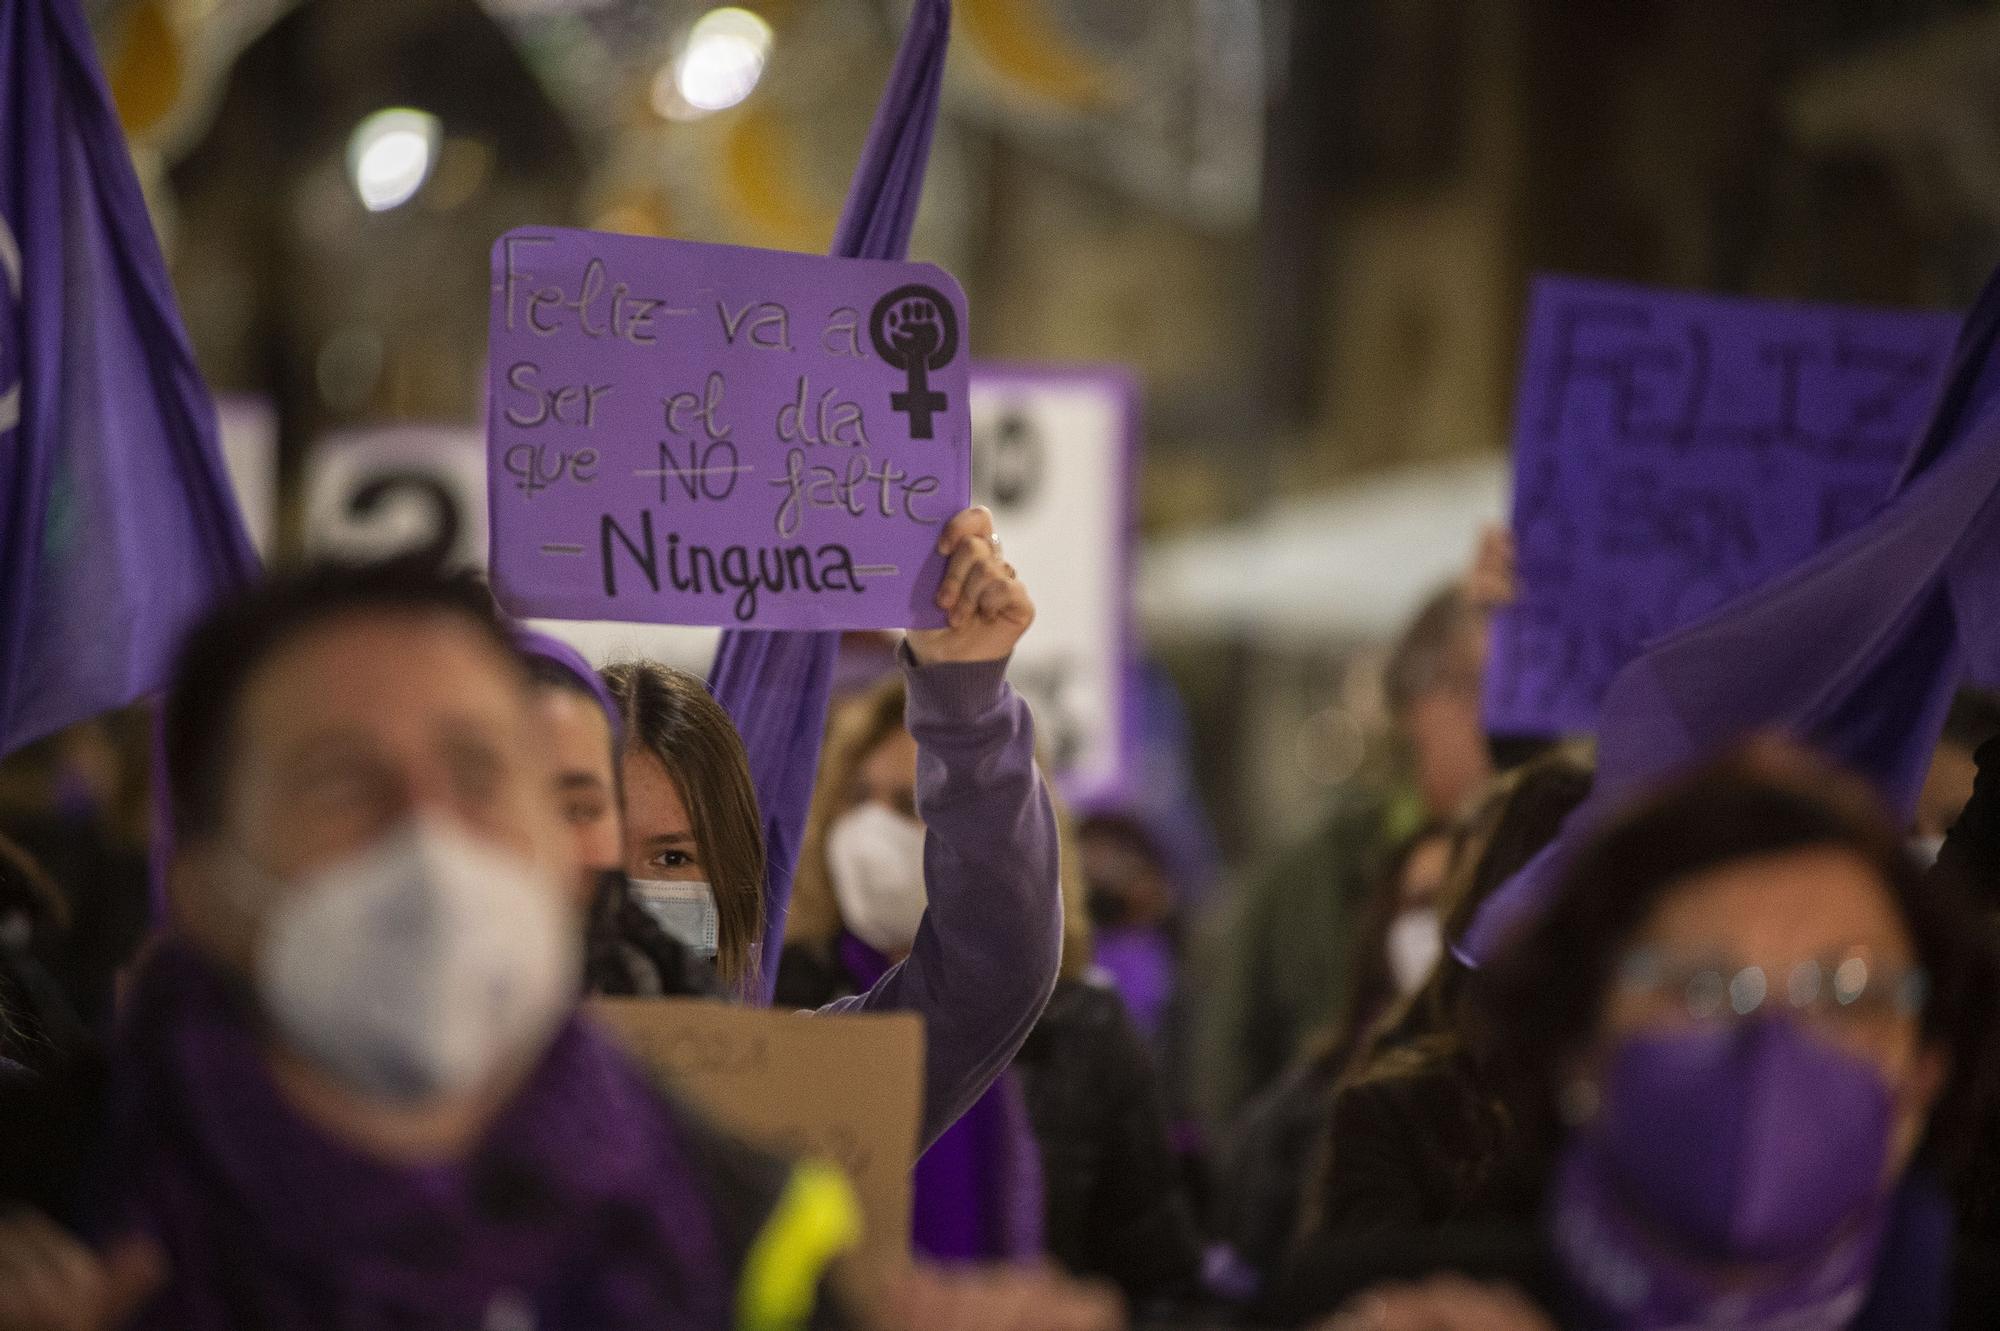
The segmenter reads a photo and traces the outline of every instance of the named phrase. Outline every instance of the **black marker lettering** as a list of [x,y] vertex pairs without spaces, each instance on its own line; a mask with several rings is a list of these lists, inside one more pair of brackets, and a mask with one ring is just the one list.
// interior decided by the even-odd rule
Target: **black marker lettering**
[[656,552],[654,548],[653,525],[650,511],[640,510],[640,541],[635,543],[610,514],[606,513],[601,517],[600,544],[604,593],[608,599],[618,595],[615,575],[612,539],[615,535],[638,565],[652,591],[656,593],[660,590]]

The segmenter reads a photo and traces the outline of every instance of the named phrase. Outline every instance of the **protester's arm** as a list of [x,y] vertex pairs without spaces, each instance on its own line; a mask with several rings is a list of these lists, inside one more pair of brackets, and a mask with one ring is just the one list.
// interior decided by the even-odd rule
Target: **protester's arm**
[[724,633],[709,679],[710,690],[735,723],[744,744],[766,841],[765,928],[758,955],[756,984],[750,998],[768,1004],[774,986],[795,870],[819,760],[839,639],[838,633],[730,630]]
[[909,729],[919,745],[918,810],[927,827],[924,856],[928,903],[911,954],[862,995],[838,1001],[825,1010],[912,1010],[924,1016],[926,1027],[924,1143],[927,1147],[978,1098],[1016,1054],[1052,993],[1060,956],[1062,921],[1055,818],[1033,755],[1033,729],[1028,707],[1003,680],[1005,663],[916,665],[906,657]]
[[865,993],[822,1010],[908,1010],[926,1019],[924,1146],[929,1144],[982,1094],[1018,1050],[1052,994],[1060,955],[1062,921],[1055,817],[1035,758],[1032,716],[1004,679],[1008,653],[1033,618],[1033,605],[992,543],[990,514],[975,508],[955,519],[940,546],[952,555],[939,597],[952,626],[908,636],[903,657],[908,690],[907,725],[919,748],[917,810],[927,827],[924,856],[928,904],[911,953]]

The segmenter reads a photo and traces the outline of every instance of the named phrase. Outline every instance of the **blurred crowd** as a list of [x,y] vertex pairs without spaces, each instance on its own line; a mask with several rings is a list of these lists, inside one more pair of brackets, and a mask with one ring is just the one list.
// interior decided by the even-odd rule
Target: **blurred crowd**
[[[985,507],[956,513],[917,563],[941,570],[930,627],[892,635],[731,626],[703,674],[636,654],[601,660],[502,611],[445,503],[429,552],[260,564],[229,488],[214,420],[84,9],[66,0],[0,0],[0,1327],[0,1331],[1115,1331],[1123,1327],[1354,1331],[1907,1331],[1991,1325],[2000,1306],[2000,700],[1955,686],[2000,671],[1990,612],[2000,540],[2000,279],[1960,325],[1944,390],[1880,509],[1799,566],[1621,660],[1590,736],[1489,733],[1482,704],[1498,622],[1523,608],[1510,533],[1488,530],[1389,644],[1377,681],[1396,762],[1346,765],[1307,833],[1275,855],[1223,865],[1189,773],[1211,771],[1163,670],[1128,661],[1123,582],[1102,618],[1142,736],[1132,790],[1069,809],[1049,778],[1059,725],[1008,682],[1037,605]],[[939,114],[951,5],[917,0],[825,260],[889,265],[907,255]],[[341,80],[291,87],[325,47],[394,36],[382,15],[317,4],[244,64],[295,126],[227,114],[219,161],[318,179],[280,141],[329,138]],[[731,1058],[754,1065],[792,1124],[814,1124],[835,1089],[874,1092],[909,1152],[908,1227],[871,1208],[868,1174],[905,1175],[802,1131],[754,1132],[700,1093]],[[351,220],[414,200],[438,152],[467,196],[492,163],[412,107],[383,107],[355,128]],[[771,24],[730,6],[704,16],[651,100],[663,121],[742,102],[771,50]],[[229,270],[271,265],[289,321],[297,274],[363,234],[317,196],[270,188],[252,240],[203,222]],[[708,1020],[803,1032],[816,1052],[859,1030],[903,1032],[922,1059],[854,1054],[837,1083],[755,1038],[668,1070],[624,1023],[676,1040]],[[440,264],[423,286],[358,297],[425,326],[421,362],[442,381],[501,357],[427,325],[438,308],[477,320],[480,271]],[[892,404],[928,442],[940,305],[909,299]],[[321,395],[360,406],[382,367],[364,329],[365,375],[319,355]],[[1773,342],[1784,371],[1782,447],[1836,447],[1795,431],[1804,352]],[[1045,55],[980,4],[960,10],[985,49]],[[1606,359],[1628,424],[1650,350]],[[1839,336],[1832,359],[1881,370]],[[413,477],[364,485],[361,509]],[[1312,285],[1284,259],[1269,286]],[[1267,795],[1287,778],[1233,772]]]
[[[849,643],[825,734],[801,737],[784,654],[832,647],[825,634],[742,635],[706,681],[650,660],[594,669],[563,642],[505,623],[480,583],[413,559],[282,572],[213,614],[189,636],[158,716],[108,716],[29,747],[0,773],[0,1327],[1226,1326],[1457,1327],[1905,1327],[1979,1324],[1993,1305],[2000,1182],[1992,1167],[1993,883],[2000,880],[2000,705],[1971,692],[1953,704],[1912,824],[1899,826],[1865,784],[1778,738],[1752,740],[1591,823],[1537,911],[1485,956],[1468,939],[1487,897],[1532,867],[1593,789],[1589,746],[1482,730],[1479,697],[1492,615],[1513,596],[1509,538],[1488,532],[1465,576],[1424,604],[1388,655],[1383,684],[1407,760],[1396,778],[1342,788],[1310,837],[1222,886],[1187,882],[1143,812],[1061,810],[1038,768],[1032,717],[1002,672],[1034,609],[983,509],[947,532],[946,629],[910,633],[893,654]],[[750,1149],[624,1060],[579,1010],[587,994],[763,1001],[799,1010],[919,1012],[925,1020],[924,1106],[908,1270],[852,1261],[853,1203],[836,1174]]]

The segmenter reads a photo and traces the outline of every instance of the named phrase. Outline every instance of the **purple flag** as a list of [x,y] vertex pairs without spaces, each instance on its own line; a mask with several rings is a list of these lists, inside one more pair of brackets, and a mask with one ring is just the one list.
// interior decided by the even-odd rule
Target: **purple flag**
[[218,596],[255,576],[257,563],[219,459],[214,406],[197,371],[84,18],[73,0],[0,0],[0,753],[159,688],[184,628]]
[[[765,828],[767,849],[766,928],[752,1000],[767,1004],[773,991],[795,869],[816,774],[839,640],[839,633],[732,630],[724,634],[710,678],[710,688],[742,733]],[[834,256],[885,259],[905,258],[920,199],[939,102],[949,32],[950,0],[917,0],[863,151],[830,251]]]
[[1642,788],[1759,730],[1783,731],[1870,778],[1899,815],[1911,812],[1953,693],[1964,673],[1990,679],[2000,659],[2000,404],[2000,272],[1995,272],[1959,331],[1944,392],[1914,446],[1888,504],[1866,523],[1799,566],[1647,648],[1615,677],[1604,698],[1599,735],[1599,770],[1593,794],[1553,844],[1489,899],[1459,947],[1464,960],[1484,960],[1545,900],[1569,850]]

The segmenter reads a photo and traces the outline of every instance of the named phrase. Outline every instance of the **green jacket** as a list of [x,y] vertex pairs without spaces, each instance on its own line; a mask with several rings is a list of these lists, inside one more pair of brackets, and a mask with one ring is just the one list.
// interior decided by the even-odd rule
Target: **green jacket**
[[1351,971],[1352,938],[1382,850],[1420,825],[1421,811],[1413,795],[1374,787],[1351,787],[1341,792],[1319,828],[1245,881],[1201,943],[1197,953],[1196,1109],[1213,1132],[1228,1126],[1244,1103],[1284,1071],[1308,1039],[1339,1016]]

